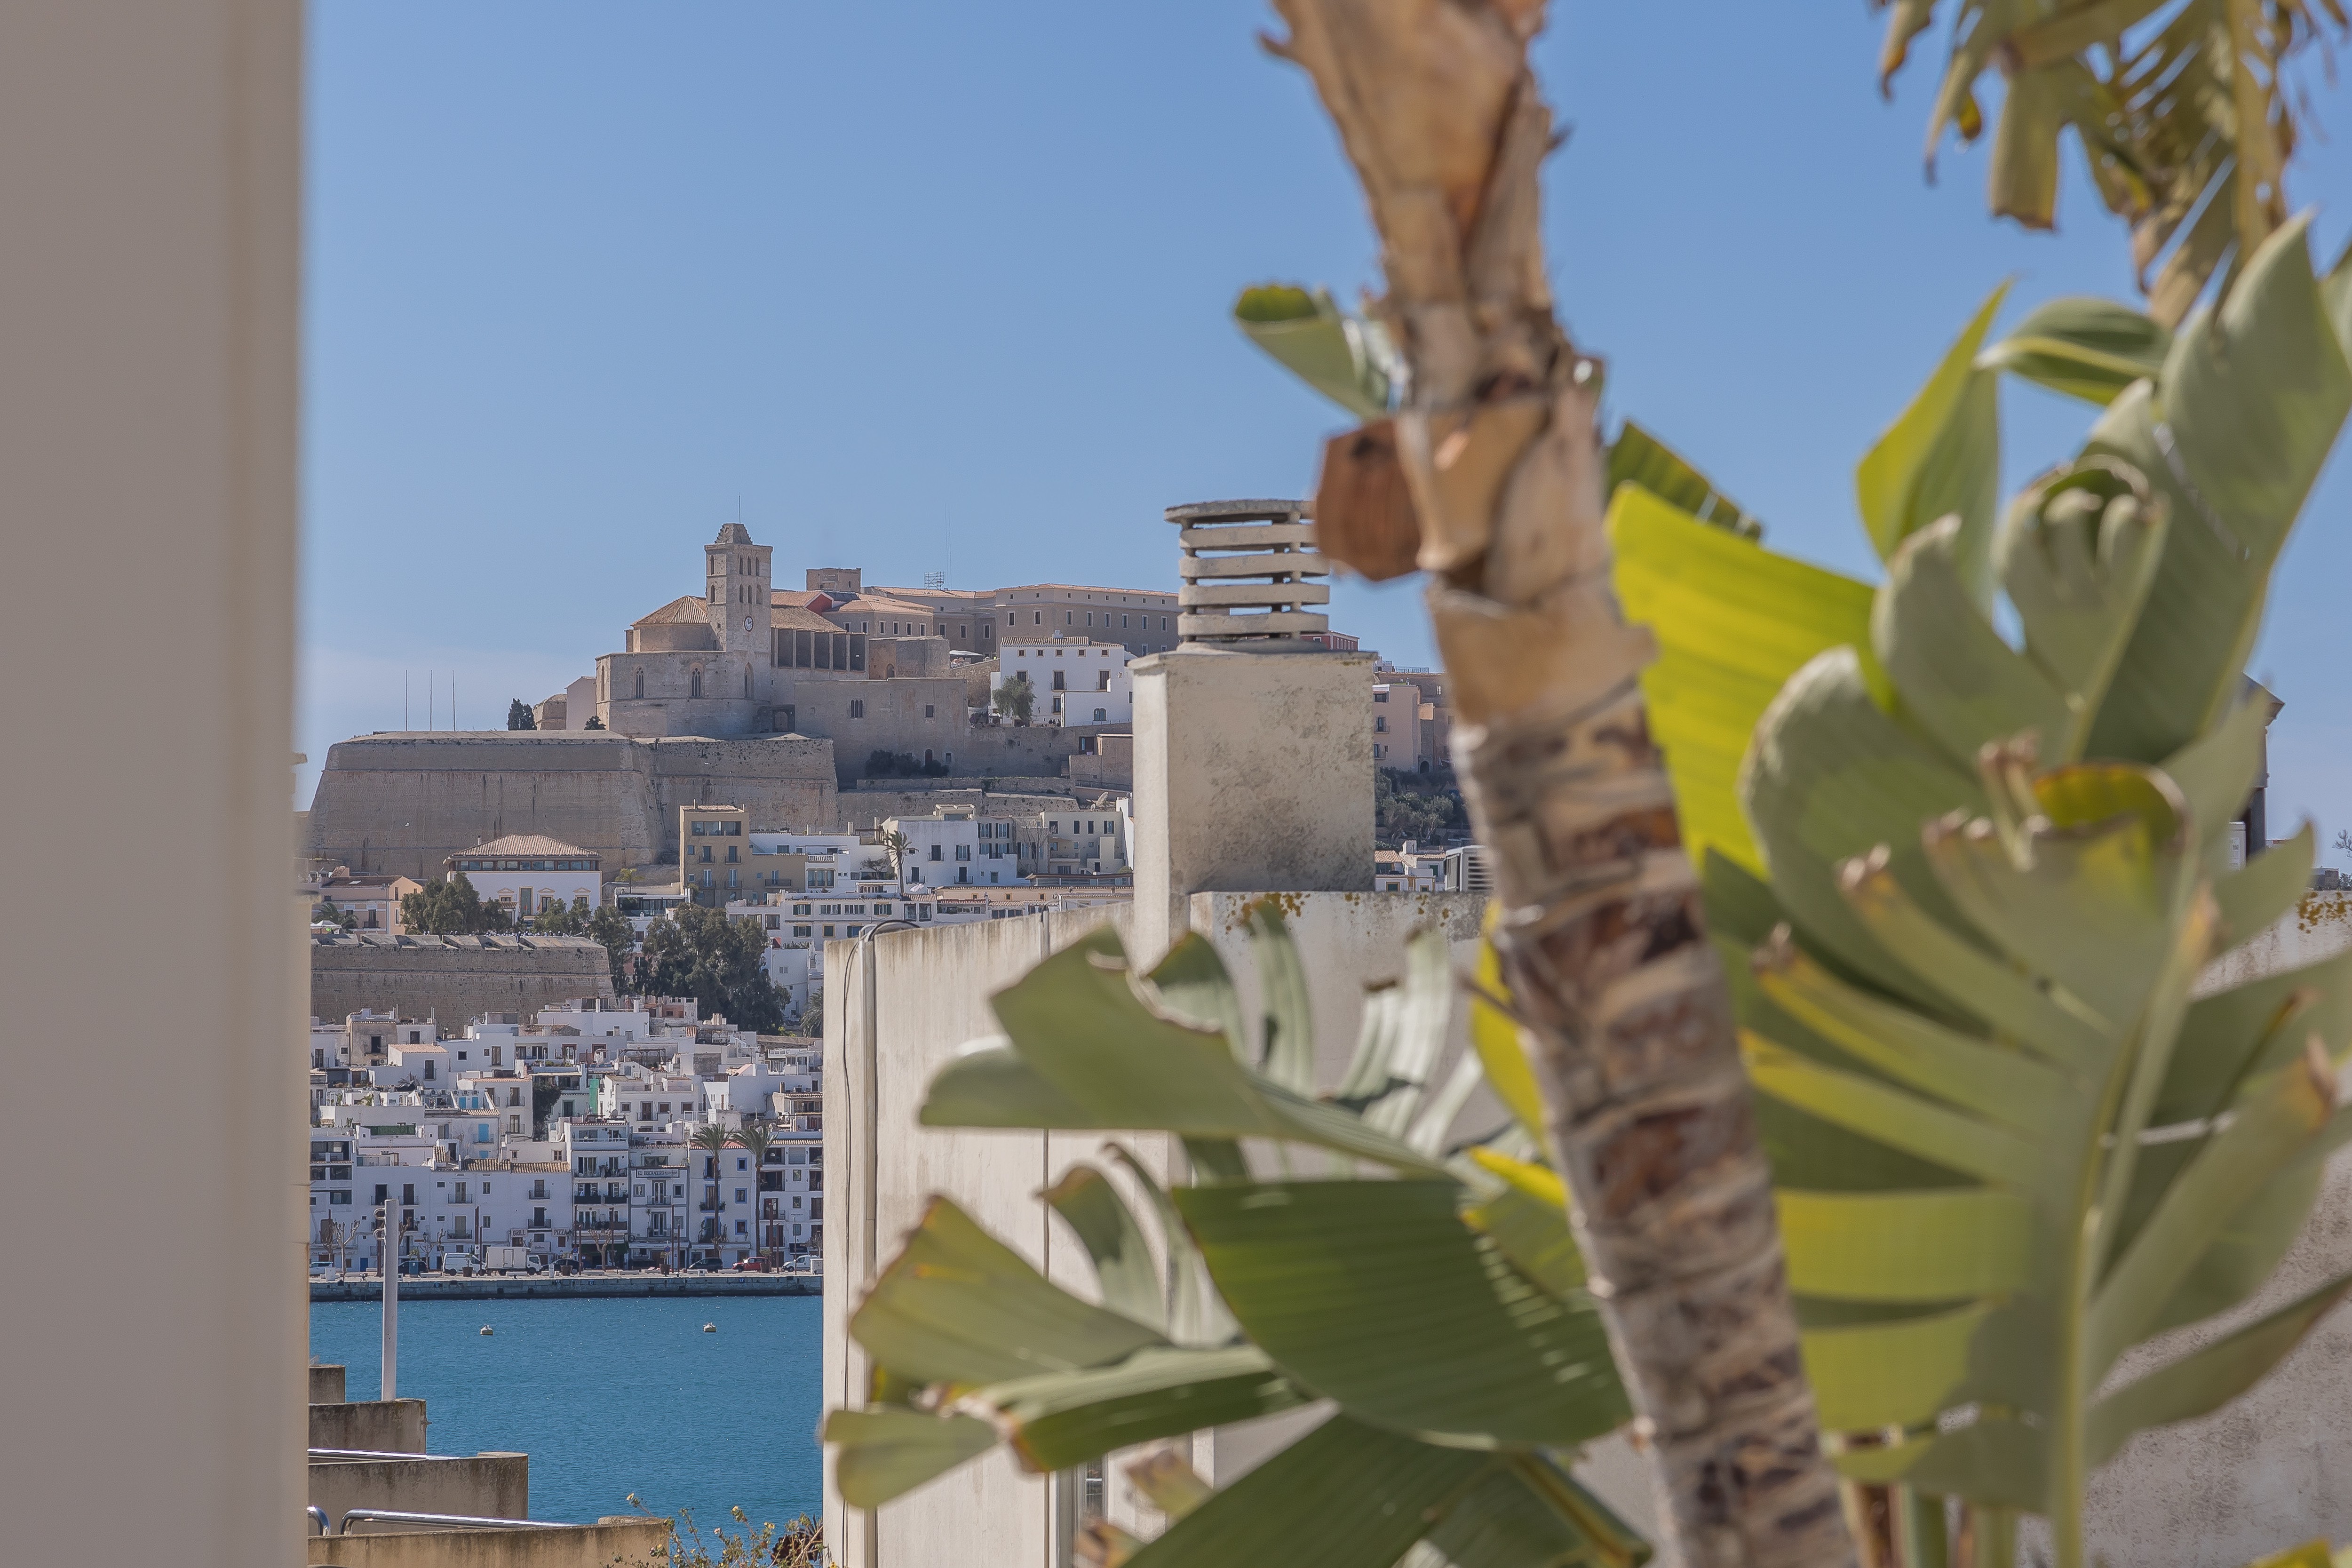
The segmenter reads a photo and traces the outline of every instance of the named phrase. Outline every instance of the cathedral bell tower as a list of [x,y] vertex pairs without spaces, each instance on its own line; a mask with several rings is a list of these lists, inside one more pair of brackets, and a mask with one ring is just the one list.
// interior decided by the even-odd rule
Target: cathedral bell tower
[[706,552],[708,607],[718,646],[724,653],[742,655],[754,664],[766,660],[771,652],[771,548],[754,544],[743,524],[733,522],[724,525]]

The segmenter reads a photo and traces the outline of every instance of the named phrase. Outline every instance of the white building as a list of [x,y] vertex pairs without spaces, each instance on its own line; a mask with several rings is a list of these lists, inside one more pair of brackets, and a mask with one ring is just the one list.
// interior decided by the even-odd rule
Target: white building
[[466,875],[479,898],[504,906],[510,915],[531,915],[561,906],[593,909],[601,903],[603,889],[599,857],[592,851],[543,836],[528,834],[505,836],[446,858],[446,876]]
[[559,1233],[559,1248],[568,1240],[570,1252],[585,1267],[620,1267],[625,1260],[629,1244],[631,1205],[630,1137],[627,1124],[617,1121],[574,1120],[560,1123],[556,1140],[557,1152],[569,1173],[571,1219],[568,1237]]
[[1444,889],[1444,855],[1441,852],[1423,852],[1416,840],[1403,840],[1399,850],[1374,850],[1374,890],[1395,892],[1433,892]]
[[681,1260],[679,1251],[688,1233],[688,1159],[695,1152],[688,1145],[686,1133],[678,1128],[631,1126],[630,1174],[630,1261],[644,1267],[662,1263],[675,1268]]
[[1009,681],[1026,679],[1035,694],[1029,722],[1050,725],[1131,724],[1133,721],[1132,680],[1127,667],[1134,656],[1125,646],[1082,637],[1055,637],[1044,640],[1008,640],[1001,648],[998,670],[991,676],[992,707],[997,692]]
[[[691,1072],[651,1070],[632,1062],[622,1070],[597,1079],[597,1116],[627,1123],[633,1130],[689,1128],[707,1121],[706,1082]],[[685,1047],[691,1052],[691,1040]]]

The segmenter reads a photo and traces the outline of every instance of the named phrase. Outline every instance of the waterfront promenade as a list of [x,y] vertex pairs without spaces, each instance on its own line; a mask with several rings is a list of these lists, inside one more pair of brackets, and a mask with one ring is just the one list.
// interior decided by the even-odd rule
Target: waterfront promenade
[[[516,1274],[467,1276],[441,1273],[404,1276],[398,1290],[402,1302],[436,1300],[537,1300],[641,1298],[822,1296],[823,1276],[804,1273],[708,1273],[614,1270],[584,1272],[575,1275]],[[309,1282],[311,1303],[380,1300],[383,1281],[373,1273],[338,1278],[314,1278]]]

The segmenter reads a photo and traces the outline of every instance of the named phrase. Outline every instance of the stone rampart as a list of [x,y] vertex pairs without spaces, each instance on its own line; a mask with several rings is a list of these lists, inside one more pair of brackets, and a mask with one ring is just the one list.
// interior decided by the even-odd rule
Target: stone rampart
[[416,1018],[434,1017],[449,1031],[485,1013],[528,1016],[573,998],[613,998],[608,954],[602,945],[586,938],[499,935],[396,937],[380,932],[311,938],[310,1009],[314,1017],[340,1019],[364,1007]]
[[1066,775],[1066,759],[1081,752],[1083,741],[1095,736],[1131,732],[1132,724],[1123,722],[1097,725],[1019,725],[999,724],[969,726],[966,739],[958,744],[956,772],[961,774],[1061,778]]
[[601,856],[604,872],[655,864],[677,847],[677,810],[688,803],[740,804],[751,808],[753,822],[782,827],[830,827],[836,820],[833,742],[797,735],[717,740],[693,737],[642,740],[598,731],[389,733],[355,738],[331,747],[307,820],[307,852],[362,873],[438,878],[448,855],[509,834],[543,834]]

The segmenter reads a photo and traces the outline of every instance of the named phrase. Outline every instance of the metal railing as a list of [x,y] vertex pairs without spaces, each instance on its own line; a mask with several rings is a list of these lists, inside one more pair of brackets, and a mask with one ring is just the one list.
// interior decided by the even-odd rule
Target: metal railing
[[345,1511],[333,1532],[339,1535],[349,1534],[352,1521],[417,1524],[460,1529],[560,1529],[575,1528],[560,1522],[429,1513],[391,1510],[361,1508]]

